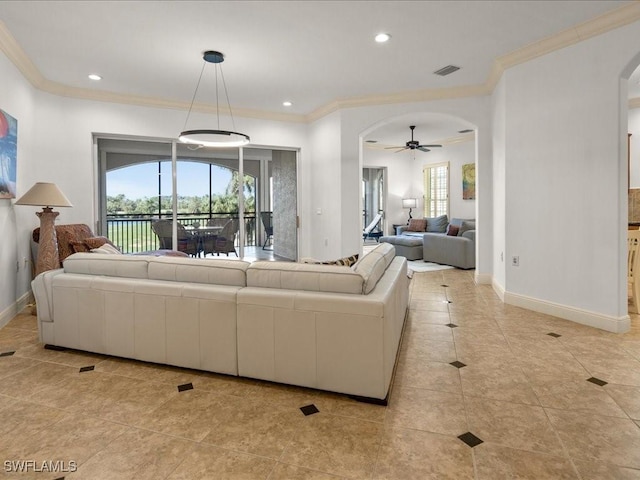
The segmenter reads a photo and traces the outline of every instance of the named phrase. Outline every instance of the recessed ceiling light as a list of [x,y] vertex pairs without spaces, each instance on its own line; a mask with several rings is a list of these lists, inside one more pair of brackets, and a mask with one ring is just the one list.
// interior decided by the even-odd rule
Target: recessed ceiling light
[[103,78],[99,75],[95,74],[90,74],[89,73],[88,78],[95,81],[101,80]]
[[292,106],[292,102],[290,101],[284,101],[283,104],[283,106],[288,107]]
[[386,33],[380,33],[375,36],[375,41],[379,43],[384,43],[388,41],[391,37],[391,35]]

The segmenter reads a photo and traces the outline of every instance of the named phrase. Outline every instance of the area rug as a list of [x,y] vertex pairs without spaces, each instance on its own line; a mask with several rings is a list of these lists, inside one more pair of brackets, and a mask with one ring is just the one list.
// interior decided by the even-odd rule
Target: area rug
[[454,267],[446,265],[442,265],[434,263],[429,262],[425,262],[421,260],[410,260],[406,263],[408,264],[408,269],[414,272],[419,272],[417,273],[436,271],[449,269],[453,269]]

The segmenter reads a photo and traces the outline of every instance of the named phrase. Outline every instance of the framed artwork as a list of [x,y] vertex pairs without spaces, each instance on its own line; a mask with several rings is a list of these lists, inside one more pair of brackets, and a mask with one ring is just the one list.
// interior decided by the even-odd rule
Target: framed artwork
[[17,120],[6,112],[0,109],[0,199],[11,199],[16,197],[16,174],[17,152]]
[[475,163],[468,164],[462,165],[462,174],[463,200],[470,200],[475,199]]

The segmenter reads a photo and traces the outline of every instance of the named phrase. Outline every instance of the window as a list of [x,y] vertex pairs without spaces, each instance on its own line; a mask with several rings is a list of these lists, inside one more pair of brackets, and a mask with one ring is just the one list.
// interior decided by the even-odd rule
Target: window
[[424,186],[425,197],[424,198],[424,217],[436,217],[441,215],[448,214],[449,206],[449,174],[448,176],[449,164],[447,163],[434,164],[425,166],[423,170]]

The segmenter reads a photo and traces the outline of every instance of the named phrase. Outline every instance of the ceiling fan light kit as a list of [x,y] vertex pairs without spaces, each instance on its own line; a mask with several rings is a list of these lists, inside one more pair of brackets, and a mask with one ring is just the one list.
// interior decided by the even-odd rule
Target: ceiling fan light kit
[[[218,65],[224,61],[224,55],[217,51],[210,50],[204,52],[203,56],[204,62],[196,88],[189,109],[183,130],[179,135],[179,140],[184,143],[195,145],[202,147],[216,147],[220,148],[231,147],[240,147],[246,145],[251,141],[249,135],[234,131],[220,129],[219,99],[218,86]],[[207,63],[213,63],[216,67],[216,101],[217,129],[200,129],[186,130],[187,125],[204,71]],[[233,128],[235,131],[235,123],[230,104],[225,81],[221,65],[220,68],[220,74],[225,94]]]

